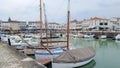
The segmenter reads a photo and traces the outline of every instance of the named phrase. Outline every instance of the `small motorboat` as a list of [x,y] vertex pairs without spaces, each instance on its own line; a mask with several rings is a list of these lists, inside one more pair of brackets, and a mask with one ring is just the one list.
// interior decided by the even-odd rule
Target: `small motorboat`
[[116,41],[117,40],[120,40],[120,34],[119,34],[115,36]]

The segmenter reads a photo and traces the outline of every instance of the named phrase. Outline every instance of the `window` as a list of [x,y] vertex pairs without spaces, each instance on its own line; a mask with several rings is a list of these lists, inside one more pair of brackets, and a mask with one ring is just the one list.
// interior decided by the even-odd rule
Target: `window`
[[103,25],[103,23],[100,23],[100,25]]
[[104,23],[104,25],[108,25],[108,23]]

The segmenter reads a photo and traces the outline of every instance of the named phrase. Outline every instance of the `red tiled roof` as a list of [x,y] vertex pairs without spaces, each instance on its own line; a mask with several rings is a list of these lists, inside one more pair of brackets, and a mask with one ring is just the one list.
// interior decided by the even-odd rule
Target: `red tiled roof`
[[94,20],[105,20],[107,19],[103,18],[93,17],[95,18],[85,19],[79,22],[82,22]]
[[91,18],[90,20],[106,20],[103,18],[93,17],[95,18]]

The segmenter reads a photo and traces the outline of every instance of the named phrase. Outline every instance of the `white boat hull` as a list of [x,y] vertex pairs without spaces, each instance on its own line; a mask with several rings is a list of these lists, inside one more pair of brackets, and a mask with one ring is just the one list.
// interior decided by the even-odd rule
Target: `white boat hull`
[[94,38],[94,35],[84,35],[84,38]]
[[94,59],[94,57],[92,58],[82,62],[74,63],[56,63],[52,62],[52,68],[71,68],[81,66],[86,64],[90,62]]
[[101,35],[100,38],[102,39],[106,39],[108,37],[105,35]]
[[54,58],[58,56],[63,53],[63,50],[61,49],[53,49],[55,50],[50,50],[52,54],[51,54],[46,50],[41,50],[35,51],[35,58],[36,60],[40,60],[48,58]]
[[118,34],[115,38],[116,40],[120,40],[120,34]]
[[8,38],[6,37],[1,37],[1,39],[3,42],[7,42],[8,40]]

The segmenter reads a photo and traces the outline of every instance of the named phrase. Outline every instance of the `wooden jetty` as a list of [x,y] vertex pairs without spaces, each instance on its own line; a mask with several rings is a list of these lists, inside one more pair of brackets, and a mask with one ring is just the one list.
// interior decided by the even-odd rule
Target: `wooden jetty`
[[1,42],[0,43],[0,68],[47,68],[45,66],[40,63],[38,65],[38,62],[31,58],[22,53],[19,53],[18,51],[11,47],[6,44],[5,44]]

